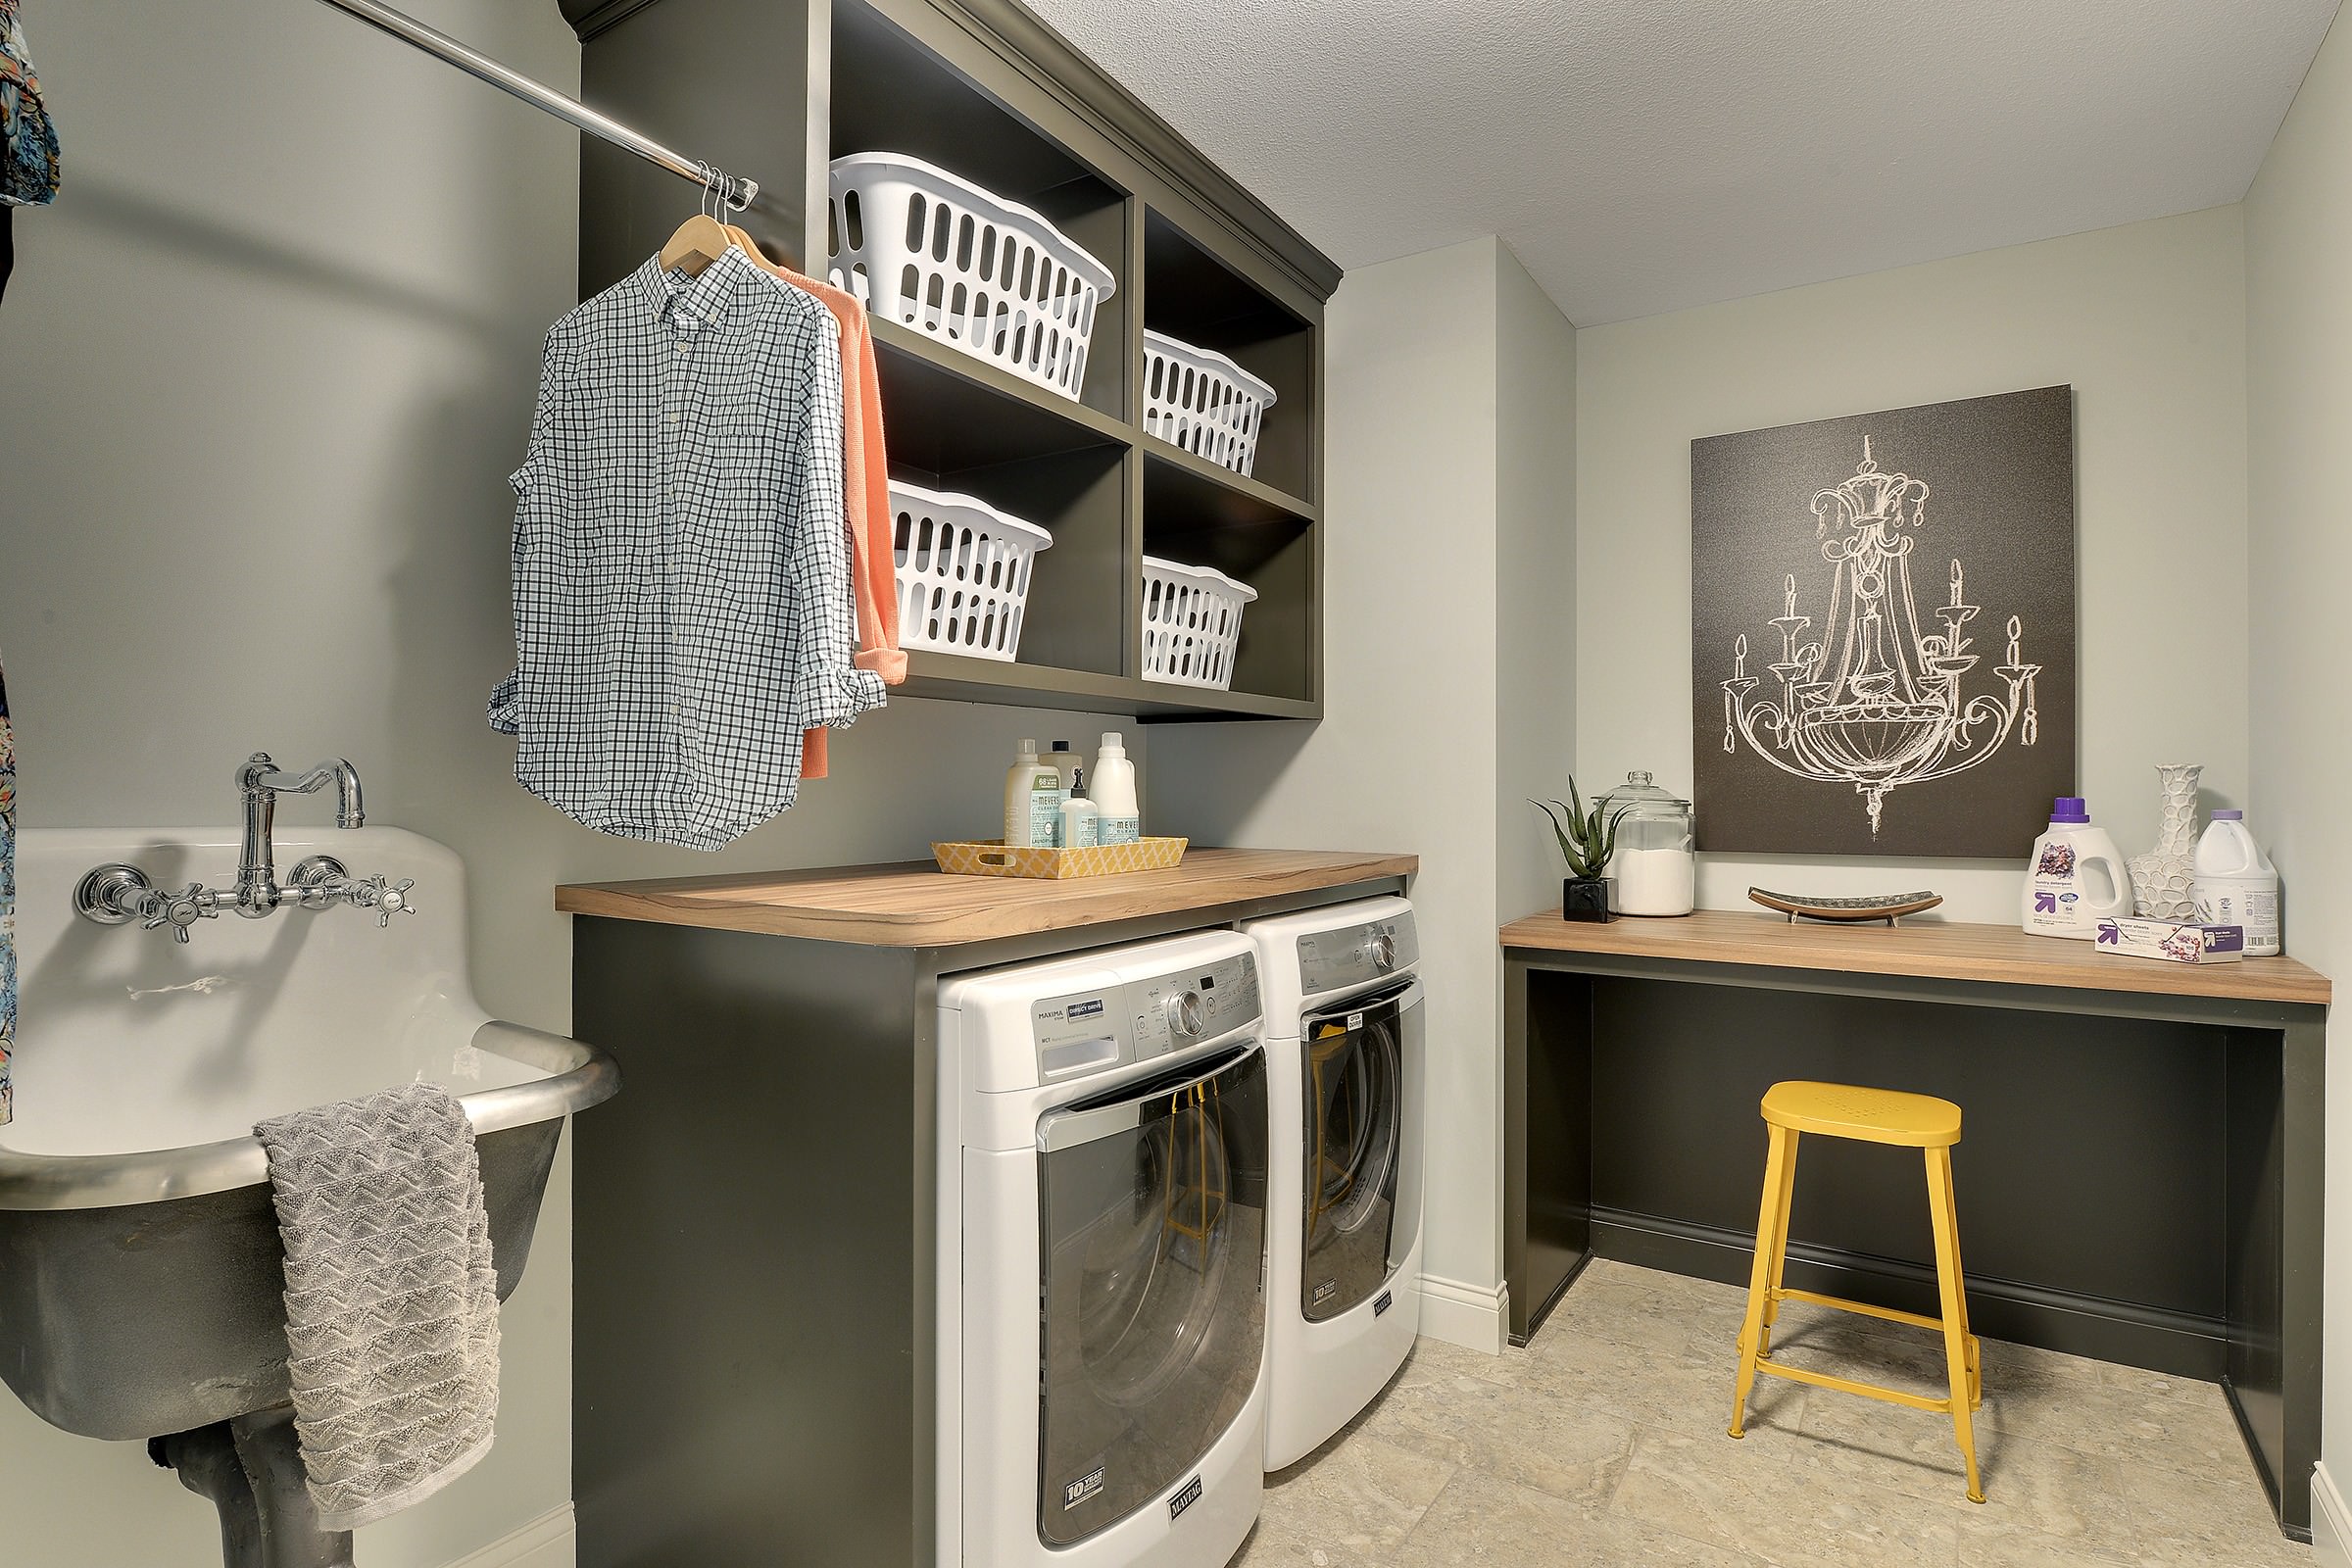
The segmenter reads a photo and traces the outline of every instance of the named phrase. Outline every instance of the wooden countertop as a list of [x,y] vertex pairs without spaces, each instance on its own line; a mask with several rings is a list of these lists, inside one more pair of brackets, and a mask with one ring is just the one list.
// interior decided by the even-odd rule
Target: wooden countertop
[[1556,909],[1522,918],[1500,929],[1503,948],[1676,959],[1688,961],[1895,975],[2118,992],[2325,1004],[2331,999],[2328,979],[2289,956],[2259,957],[2208,965],[2180,964],[2098,953],[2089,942],[2029,936],[2017,927],[1910,919],[1898,926],[1788,923],[1785,916],[1759,909],[1752,911],[1704,910],[1680,918],[1622,917],[1610,923],[1565,922]]
[[1410,855],[1193,848],[1177,868],[1063,881],[946,875],[925,862],[562,886],[556,892],[556,908],[564,912],[890,947],[948,946],[1202,908],[1415,874],[1419,861]]

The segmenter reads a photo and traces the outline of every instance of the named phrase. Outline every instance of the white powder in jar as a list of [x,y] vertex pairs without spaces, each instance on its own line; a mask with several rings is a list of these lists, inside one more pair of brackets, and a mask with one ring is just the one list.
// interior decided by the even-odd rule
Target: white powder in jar
[[1694,906],[1694,862],[1691,851],[1682,848],[1637,849],[1620,848],[1610,862],[1608,874],[1615,879],[1614,908],[1621,913],[1647,915],[1675,915],[1690,913]]

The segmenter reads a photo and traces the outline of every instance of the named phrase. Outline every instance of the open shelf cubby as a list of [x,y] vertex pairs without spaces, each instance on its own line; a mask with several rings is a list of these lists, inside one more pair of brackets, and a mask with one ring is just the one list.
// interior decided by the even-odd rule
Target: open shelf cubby
[[1214,569],[1252,588],[1258,596],[1244,609],[1231,696],[1312,704],[1318,695],[1319,554],[1314,510],[1259,486],[1241,488],[1230,473],[1155,439],[1148,439],[1144,459],[1144,551],[1152,557]]
[[1125,450],[1100,446],[941,470],[917,468],[894,446],[892,477],[935,491],[965,494],[1053,534],[1052,545],[1035,556],[1018,649],[1019,663],[1112,678],[1122,675],[1126,643]]
[[1315,501],[1315,440],[1319,418],[1317,374],[1319,352],[1317,327],[1193,239],[1159,211],[1146,214],[1143,310],[1148,329],[1222,355],[1274,389],[1275,401],[1263,416],[1252,474],[1257,482],[1288,495]]
[[1129,389],[1127,358],[1122,350],[1133,290],[1126,267],[1126,193],[876,11],[857,0],[843,0],[833,15],[830,159],[876,151],[911,156],[1038,214],[1109,270],[1115,286],[1096,311],[1080,403],[1114,419],[1126,417]]

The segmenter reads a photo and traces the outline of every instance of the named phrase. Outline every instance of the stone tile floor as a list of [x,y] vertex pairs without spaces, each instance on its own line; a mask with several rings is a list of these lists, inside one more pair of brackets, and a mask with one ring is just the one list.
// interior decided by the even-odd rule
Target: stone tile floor
[[[2312,1563],[2311,1551],[2279,1535],[2218,1388],[1985,1339],[1978,1447],[1988,1502],[1971,1505],[1948,1421],[1936,1415],[1761,1377],[1742,1442],[1726,1436],[1742,1291],[1598,1260],[1569,1292],[1529,1348],[1492,1357],[1425,1338],[1385,1395],[1331,1445],[1269,1481],[1261,1518],[1235,1568],[1434,1568],[1438,1565],[1686,1565],[1690,1568],[1840,1568],[1844,1565],[1955,1568],[2262,1568]],[[1777,1357],[1941,1396],[1941,1342],[1922,1331],[1790,1303],[1775,1331]]]

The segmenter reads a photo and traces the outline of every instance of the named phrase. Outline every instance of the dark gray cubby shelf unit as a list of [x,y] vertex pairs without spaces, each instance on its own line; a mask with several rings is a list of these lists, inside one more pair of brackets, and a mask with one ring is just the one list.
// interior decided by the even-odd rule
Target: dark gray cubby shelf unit
[[[1321,715],[1323,311],[1340,275],[1334,265],[1014,0],[561,0],[583,41],[583,96],[649,133],[767,183],[742,224],[773,255],[815,272],[828,255],[827,174],[831,158],[866,150],[910,153],[1040,212],[1112,270],[1117,290],[1099,312],[1080,400],[1065,399],[894,320],[874,320],[893,475],[931,488],[966,492],[1052,530],[1054,546],[1039,556],[1017,663],[912,651],[905,696],[1138,714],[1144,720],[1315,718]],[[1145,326],[1228,356],[1275,388],[1252,478],[1238,475],[1144,433]],[[1246,614],[1233,690],[1221,693],[1142,679],[1143,553],[1225,571],[1258,591]],[[631,270],[692,208],[692,191],[615,149],[583,142],[581,291],[596,292]]]

